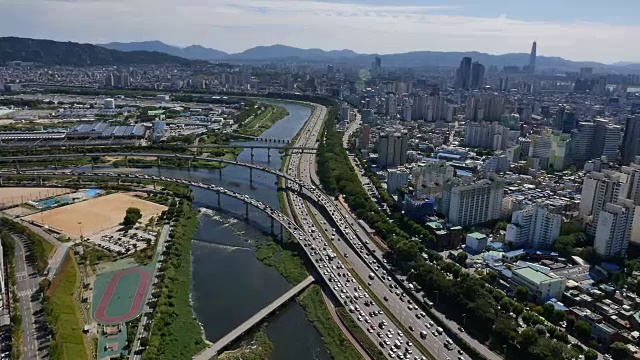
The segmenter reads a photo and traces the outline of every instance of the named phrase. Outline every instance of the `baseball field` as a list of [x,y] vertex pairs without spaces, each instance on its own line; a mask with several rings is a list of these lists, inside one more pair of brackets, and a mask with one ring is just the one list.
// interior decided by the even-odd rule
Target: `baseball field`
[[127,208],[132,207],[140,209],[142,216],[141,223],[146,223],[151,217],[159,214],[168,207],[137,198],[124,193],[116,193],[53,209],[26,217],[29,221],[44,225],[70,236],[78,238],[81,236],[88,237],[118,226],[123,220]]

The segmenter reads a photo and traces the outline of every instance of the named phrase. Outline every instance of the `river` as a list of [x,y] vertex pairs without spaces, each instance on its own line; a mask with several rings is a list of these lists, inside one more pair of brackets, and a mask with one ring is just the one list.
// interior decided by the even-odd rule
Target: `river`
[[[194,311],[205,332],[206,338],[213,343],[292,287],[276,270],[263,264],[256,259],[253,244],[258,241],[269,241],[264,234],[271,227],[269,218],[256,209],[250,208],[250,224],[237,220],[226,213],[244,214],[244,205],[236,200],[222,197],[222,204],[225,214],[217,212],[199,215],[199,226],[192,248],[192,296]],[[274,347],[271,359],[276,360],[305,359],[330,359],[319,334],[306,318],[303,309],[293,300],[268,320],[266,332]],[[145,172],[171,177],[187,178],[200,182],[216,184],[251,196],[279,209],[275,176],[255,171],[253,175],[253,187],[249,182],[249,170],[241,167],[227,166],[220,172],[216,170],[145,169]],[[296,135],[311,114],[311,109],[302,106],[286,103],[278,103],[288,109],[289,115],[264,132],[261,137],[289,140]],[[272,150],[269,161],[266,149],[255,149],[253,162],[279,170],[281,162],[279,151]],[[204,207],[214,210],[217,205],[215,193],[195,188],[193,205],[196,209]],[[238,161],[251,162],[250,150],[246,149],[239,155]]]

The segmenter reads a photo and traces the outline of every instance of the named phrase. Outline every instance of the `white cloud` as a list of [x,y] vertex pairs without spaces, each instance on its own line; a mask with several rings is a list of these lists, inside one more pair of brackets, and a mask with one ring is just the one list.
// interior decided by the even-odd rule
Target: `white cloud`
[[505,14],[497,14],[494,18],[461,16],[453,6],[418,6],[354,4],[298,0],[0,0],[0,13],[4,13],[0,26],[0,34],[89,42],[149,40],[156,39],[179,45],[199,44],[233,52],[240,51],[253,46],[279,43],[306,48],[313,47],[332,49],[348,48],[364,53],[388,53],[421,50],[452,51],[474,50],[492,53],[527,52],[532,41],[537,39],[539,54],[564,57],[569,59],[611,62],[621,60],[640,60],[640,49],[631,45],[631,35],[640,32],[640,26],[586,22],[554,23],[522,21],[511,19]]

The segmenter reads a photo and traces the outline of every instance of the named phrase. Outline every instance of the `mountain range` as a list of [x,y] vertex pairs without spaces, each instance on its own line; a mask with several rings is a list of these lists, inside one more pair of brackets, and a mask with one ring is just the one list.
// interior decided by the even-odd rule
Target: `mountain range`
[[[418,51],[403,53],[381,55],[357,53],[351,50],[340,50],[304,49],[283,45],[259,46],[251,48],[239,53],[232,54],[198,45],[192,45],[184,48],[166,44],[160,41],[151,41],[124,43],[111,43],[98,45],[12,37],[0,37],[0,64],[9,61],[35,62],[50,65],[72,65],[76,66],[105,65],[169,64],[189,65],[201,64],[205,61],[236,63],[276,62],[280,61],[299,62],[328,62],[366,67],[370,66],[376,56],[380,57],[384,66],[399,67],[422,67],[426,66],[457,67],[463,57],[467,56],[487,66],[522,66],[528,63],[529,53],[516,53],[495,55],[478,52],[452,52]],[[575,71],[582,67],[593,67],[595,72],[640,73],[640,63],[622,62],[610,65],[594,62],[576,62],[557,57],[537,56],[537,69],[554,69],[558,71]]]
[[147,51],[136,51],[126,52],[109,49],[91,44],[83,44],[71,42],[62,42],[47,40],[12,37],[0,37],[0,64],[11,61],[33,62],[48,65],[63,65],[80,66],[105,65],[165,64],[191,65],[198,62],[180,57],[173,56],[163,52]]
[[[158,51],[195,60],[234,62],[281,61],[297,61],[316,62],[331,61],[347,64],[366,66],[371,64],[377,54],[360,54],[350,50],[337,50],[327,51],[319,49],[303,49],[279,44],[270,46],[259,46],[251,48],[239,53],[231,54],[218,50],[207,48],[197,45],[193,45],[183,48],[166,44],[159,41],[99,44],[99,46],[122,51]],[[494,65],[499,67],[508,66],[523,66],[529,62],[529,53],[514,53],[495,55],[478,52],[449,52],[427,51],[414,51],[405,53],[378,55],[385,66],[430,66],[457,67],[463,57],[468,56],[486,66]],[[640,64],[631,62],[620,62],[612,65],[595,62],[567,60],[559,57],[537,56],[537,69],[551,69],[575,71],[582,67],[593,67],[595,71],[636,72],[640,72]]]

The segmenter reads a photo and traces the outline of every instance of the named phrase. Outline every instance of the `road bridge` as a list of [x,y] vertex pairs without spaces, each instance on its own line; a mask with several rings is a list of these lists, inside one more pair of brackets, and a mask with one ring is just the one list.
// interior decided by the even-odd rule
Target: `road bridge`
[[[219,176],[222,177],[222,164],[234,165],[248,168],[250,172],[250,183],[253,184],[253,170],[271,173],[279,178],[283,178],[290,182],[294,183],[301,188],[306,188],[311,191],[316,189],[312,186],[290,175],[271,168],[250,163],[245,163],[223,158],[208,157],[191,155],[158,153],[143,153],[121,152],[113,153],[89,153],[67,154],[37,155],[15,156],[8,156],[0,157],[0,163],[14,163],[16,173],[21,173],[19,163],[40,160],[52,160],[70,158],[88,158],[113,156],[125,158],[125,166],[128,166],[128,157],[149,157],[158,159],[158,166],[161,166],[161,159],[178,159],[188,161],[188,169],[193,161],[205,161],[219,163]],[[40,172],[41,175],[52,174],[57,174],[54,172]],[[92,170],[95,165],[92,160],[91,164]],[[68,172],[67,175],[71,175],[75,173]]]
[[289,301],[293,299],[314,282],[314,278],[310,276],[295,286],[280,297],[271,303],[233,330],[200,353],[193,357],[194,360],[209,360],[217,355],[226,347],[240,336],[252,328]]
[[[130,173],[91,173],[75,174],[44,172],[25,172],[21,173],[9,172],[0,172],[0,185],[8,178],[18,177],[29,178],[40,178],[40,184],[43,184],[42,178],[56,178],[70,176],[78,177],[83,179],[102,178],[114,179],[121,183],[126,183],[131,179],[133,183],[138,180],[150,180],[175,183],[214,191],[218,197],[218,206],[220,206],[220,196],[225,195],[239,200],[245,203],[245,218],[249,218],[249,206],[253,206],[271,217],[271,232],[273,233],[275,220],[281,225],[281,229],[286,229],[301,246],[301,248],[313,265],[319,280],[322,279],[336,298],[342,299],[344,305],[347,305],[346,289],[349,285],[345,286],[339,283],[344,280],[338,277],[339,268],[344,268],[344,265],[336,266],[337,257],[328,255],[326,249],[322,255],[323,250],[319,243],[314,241],[311,235],[297,225],[285,215],[277,210],[253,198],[219,186],[182,179],[171,178]],[[254,325],[258,322],[251,323],[249,319],[245,326],[234,330],[229,335],[222,337],[225,341],[218,346],[216,352],[221,349],[250,328],[250,324]],[[270,313],[269,307],[276,304],[271,304],[265,308]],[[264,314],[262,310],[259,314]]]

